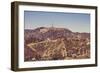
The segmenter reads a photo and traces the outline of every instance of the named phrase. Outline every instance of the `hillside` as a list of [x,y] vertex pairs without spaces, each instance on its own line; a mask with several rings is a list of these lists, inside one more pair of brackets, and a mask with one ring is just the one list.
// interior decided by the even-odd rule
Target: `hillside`
[[85,33],[73,32],[68,29],[63,28],[59,28],[49,27],[51,28],[43,27],[39,27],[41,28],[37,28],[33,30],[25,29],[24,31],[25,49],[25,61],[29,61],[42,60],[51,60],[66,59],[81,59],[90,58],[90,35],[89,33]]

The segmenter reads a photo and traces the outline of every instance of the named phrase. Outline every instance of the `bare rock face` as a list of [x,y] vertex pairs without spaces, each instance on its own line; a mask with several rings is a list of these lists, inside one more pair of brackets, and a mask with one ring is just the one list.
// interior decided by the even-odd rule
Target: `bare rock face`
[[24,60],[27,61],[33,61],[48,60],[62,60],[66,59],[64,60],[75,59],[81,59],[90,58],[90,34],[88,33],[76,33],[64,28],[51,28],[41,27],[33,30],[29,30],[25,29],[24,37],[25,41],[25,55]]
[[65,59],[63,58],[65,57],[67,53],[66,52],[65,44],[63,40],[64,39],[56,39],[58,40],[48,41],[51,42],[47,45],[50,45],[48,47],[44,52],[42,56],[42,59],[47,60],[49,59],[50,60]]

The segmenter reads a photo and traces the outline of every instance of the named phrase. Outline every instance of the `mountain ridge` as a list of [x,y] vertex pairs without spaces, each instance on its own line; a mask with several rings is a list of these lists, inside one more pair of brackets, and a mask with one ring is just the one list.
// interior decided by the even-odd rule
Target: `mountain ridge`
[[[27,40],[29,38],[31,37],[31,39],[38,39],[38,40],[42,41],[48,38],[50,38],[50,39],[57,39],[57,38],[61,38],[61,37],[68,37],[68,38],[72,38],[72,37],[77,36],[78,37],[80,36],[80,37],[83,37],[83,38],[86,37],[87,38],[90,37],[90,33],[86,33],[84,32],[84,33],[79,33],[79,32],[72,32],[71,30],[65,28],[55,28],[55,27],[50,27],[48,28],[48,27],[40,27],[32,30],[32,29],[31,30],[28,30],[26,29],[24,30],[25,32],[24,31],[25,39]],[[85,36],[83,37],[83,36]]]
[[[90,54],[84,53],[87,55],[84,55],[78,52],[81,52],[81,47],[82,48],[84,49],[82,49],[84,52],[84,50],[89,52],[90,40],[90,33],[85,33],[87,32],[82,33],[78,32],[74,32],[66,28],[62,28],[50,27],[39,27],[39,28],[28,30],[29,29],[24,29],[24,38],[25,42],[24,40],[25,54],[24,52],[25,56],[25,61],[38,60],[48,60],[65,59],[84,58],[89,58],[90,56]],[[57,52],[58,50],[58,54]],[[27,52],[28,51],[30,52]],[[71,53],[73,54],[70,54]]]

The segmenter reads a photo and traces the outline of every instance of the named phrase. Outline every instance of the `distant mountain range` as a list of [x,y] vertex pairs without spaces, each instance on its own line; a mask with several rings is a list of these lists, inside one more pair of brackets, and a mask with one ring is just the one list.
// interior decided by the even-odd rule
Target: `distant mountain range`
[[44,27],[39,27],[41,28],[32,29],[34,30],[30,29],[32,30],[28,29],[25,29],[24,32],[25,36],[24,34],[25,38],[25,40],[34,39],[38,39],[36,40],[42,41],[48,38],[51,39],[56,39],[62,37],[63,37],[67,38],[65,37],[69,38],[73,38],[77,37],[84,38],[90,38],[90,33],[85,33],[73,32],[70,30],[65,28],[61,28],[49,27],[50,28]]
[[[89,50],[89,45],[91,44],[87,45],[86,44],[90,42],[90,33],[86,33],[74,32],[66,28],[62,28],[50,27],[38,27],[40,28],[32,29],[24,29],[24,38],[25,42],[24,40],[25,44],[24,42],[25,50],[25,61],[29,61],[33,59],[36,60],[40,60],[44,59],[42,60],[58,59],[58,58],[61,59],[64,57],[64,53],[65,55],[68,54],[69,49],[74,47],[75,48],[83,47],[84,48],[87,50],[87,46]],[[56,57],[56,58],[54,57],[55,55]],[[60,52],[62,51],[63,53]],[[89,58],[89,53],[88,56]],[[85,57],[88,55],[84,56]],[[78,50],[80,50],[79,48]],[[55,52],[56,50],[56,54]],[[58,54],[57,52],[58,50]],[[52,57],[51,55],[52,53]]]

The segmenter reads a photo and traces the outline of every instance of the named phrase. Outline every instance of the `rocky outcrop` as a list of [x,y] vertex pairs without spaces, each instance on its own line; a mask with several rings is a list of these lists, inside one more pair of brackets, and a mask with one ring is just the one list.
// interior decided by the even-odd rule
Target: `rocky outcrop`
[[81,59],[90,58],[90,34],[88,33],[78,33],[78,32],[76,33],[64,28],[51,28],[42,27],[32,30],[25,30],[25,37],[24,35],[25,39],[24,37],[25,41],[25,61],[35,61],[39,60],[37,61],[44,60],[58,60],[67,59],[65,60],[74,59]]

